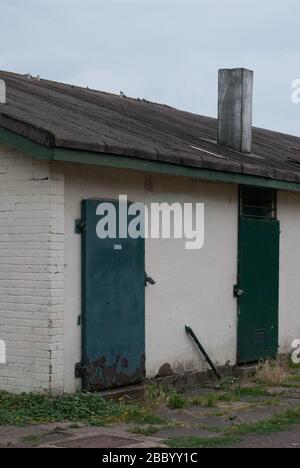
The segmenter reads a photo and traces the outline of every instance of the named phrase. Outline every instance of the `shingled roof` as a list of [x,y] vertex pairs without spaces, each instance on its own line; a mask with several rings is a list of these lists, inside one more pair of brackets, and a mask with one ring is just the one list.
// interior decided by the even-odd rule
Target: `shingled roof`
[[0,71],[0,78],[6,82],[7,94],[7,104],[0,104],[0,126],[41,145],[47,148],[65,148],[165,162],[184,166],[251,175],[291,182],[300,182],[300,138],[262,129],[255,128],[253,132],[252,154],[246,155],[217,144],[217,123],[215,119],[182,111],[163,105],[78,87],[7,72]]

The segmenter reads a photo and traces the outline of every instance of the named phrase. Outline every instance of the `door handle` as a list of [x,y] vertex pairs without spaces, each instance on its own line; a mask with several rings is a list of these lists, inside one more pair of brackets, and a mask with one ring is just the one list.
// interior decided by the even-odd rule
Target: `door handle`
[[156,283],[154,279],[147,275],[146,271],[145,273],[145,286],[149,285],[148,284],[153,285],[157,284]]
[[235,285],[234,288],[234,297],[238,297],[237,298],[242,296],[244,293],[243,289],[240,288],[239,285]]

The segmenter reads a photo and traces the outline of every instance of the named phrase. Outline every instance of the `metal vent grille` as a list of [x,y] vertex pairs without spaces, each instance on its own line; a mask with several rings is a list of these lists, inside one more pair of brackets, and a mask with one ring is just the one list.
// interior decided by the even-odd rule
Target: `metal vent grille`
[[254,343],[257,344],[261,344],[265,343],[266,339],[266,330],[255,330],[254,333]]
[[240,215],[243,217],[253,218],[276,219],[277,217],[277,195],[276,190],[260,188],[246,187],[241,187],[240,192]]

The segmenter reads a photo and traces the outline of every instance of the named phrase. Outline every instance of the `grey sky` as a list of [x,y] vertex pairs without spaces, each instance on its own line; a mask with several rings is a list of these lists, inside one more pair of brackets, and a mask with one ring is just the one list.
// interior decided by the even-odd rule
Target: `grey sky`
[[0,0],[0,68],[16,72],[38,74],[45,78],[77,84],[114,92],[122,90],[129,95],[166,103],[183,109],[202,114],[215,116],[217,107],[217,69],[223,67],[246,67],[255,70],[255,88],[254,121],[256,125],[299,135],[300,106],[291,102],[291,82],[300,76],[300,0],[79,0]]

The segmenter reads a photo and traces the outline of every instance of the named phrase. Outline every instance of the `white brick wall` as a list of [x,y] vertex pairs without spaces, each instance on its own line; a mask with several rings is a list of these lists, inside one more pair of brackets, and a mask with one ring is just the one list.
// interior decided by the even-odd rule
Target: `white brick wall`
[[63,389],[64,277],[64,182],[63,173],[59,171],[49,162],[35,160],[0,145],[0,340],[6,341],[7,359],[6,365],[0,364],[0,389],[15,392],[28,391],[54,393],[60,393]]

